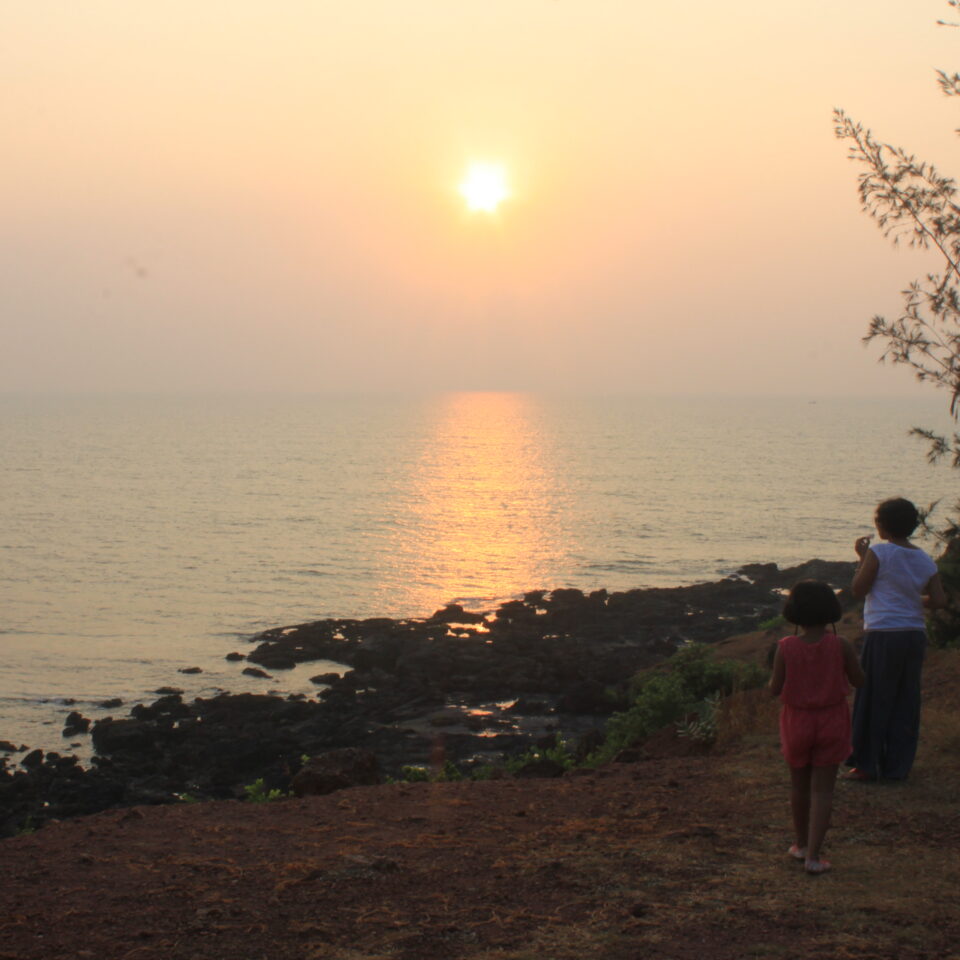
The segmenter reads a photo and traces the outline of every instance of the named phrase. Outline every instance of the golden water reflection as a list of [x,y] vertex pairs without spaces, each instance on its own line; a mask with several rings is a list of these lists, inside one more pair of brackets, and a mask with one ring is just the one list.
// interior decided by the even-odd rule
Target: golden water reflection
[[429,614],[436,606],[454,600],[467,606],[482,606],[532,588],[558,586],[547,581],[565,552],[566,537],[564,508],[567,498],[552,460],[552,447],[536,397],[515,393],[459,393],[438,398],[425,446],[411,472],[408,495],[395,542],[395,573],[407,581],[403,585],[408,609]]

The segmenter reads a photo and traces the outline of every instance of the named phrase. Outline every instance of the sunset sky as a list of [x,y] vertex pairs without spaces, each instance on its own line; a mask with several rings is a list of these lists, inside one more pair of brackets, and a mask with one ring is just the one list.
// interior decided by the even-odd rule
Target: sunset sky
[[[456,389],[713,393],[917,393],[908,372],[883,368],[860,342],[871,314],[896,311],[900,290],[930,262],[908,250],[894,251],[858,208],[855,168],[832,133],[832,107],[841,106],[879,135],[956,174],[958,110],[936,88],[934,70],[960,68],[960,32],[935,25],[952,12],[943,0],[815,0],[805,3],[613,0],[172,0],[163,3],[34,1],[4,3],[0,24],[0,391],[390,391]],[[461,189],[470,164],[499,165],[509,194],[501,202],[473,203]]]

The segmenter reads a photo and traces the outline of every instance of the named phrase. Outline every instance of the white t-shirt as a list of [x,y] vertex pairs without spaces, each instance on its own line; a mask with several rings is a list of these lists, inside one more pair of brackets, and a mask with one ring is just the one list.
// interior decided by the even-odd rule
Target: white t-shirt
[[897,630],[924,630],[925,618],[921,592],[938,569],[933,561],[922,549],[902,547],[886,541],[870,545],[879,563],[877,576],[864,604],[864,624],[866,630],[892,631]]

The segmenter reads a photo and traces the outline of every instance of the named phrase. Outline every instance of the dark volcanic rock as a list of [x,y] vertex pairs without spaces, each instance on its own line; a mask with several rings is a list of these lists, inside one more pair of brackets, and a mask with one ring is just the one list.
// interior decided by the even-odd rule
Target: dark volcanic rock
[[536,759],[532,759],[525,763],[514,772],[515,777],[526,779],[535,778],[555,778],[563,776],[565,769],[562,765],[546,757],[540,757]]
[[372,753],[354,748],[345,748],[327,753],[310,759],[293,778],[291,782],[291,790],[296,796],[323,795],[353,786],[377,784],[381,781],[377,759]]
[[322,684],[329,685],[339,682],[341,678],[339,674],[330,672],[310,677],[311,682],[318,685]]
[[190,709],[183,701],[180,694],[171,694],[160,698],[151,705],[138,704],[131,709],[131,716],[139,720],[145,720],[163,717],[171,721],[190,715]]
[[[258,665],[256,675],[322,659],[347,667],[347,674],[321,673],[314,681],[330,685],[314,699],[242,694],[185,701],[173,687],[151,705],[137,704],[126,719],[105,718],[92,725],[93,764],[86,770],[74,758],[32,751],[15,770],[0,756],[0,836],[47,820],[140,803],[165,803],[187,794],[200,799],[242,797],[246,786],[262,777],[266,788],[287,791],[299,776],[298,790],[322,790],[372,777],[370,756],[384,774],[398,776],[403,765],[436,765],[438,757],[461,764],[504,753],[523,754],[540,732],[521,732],[516,717],[545,716],[585,756],[603,740],[596,716],[623,705],[630,676],[670,654],[680,642],[714,642],[751,629],[781,611],[784,590],[798,579],[815,576],[842,588],[841,602],[848,605],[853,564],[812,561],[785,571],[768,564],[751,565],[719,583],[617,592],[533,591],[483,617],[451,604],[427,620],[329,620],[277,628],[258,635],[248,660]],[[460,722],[447,728],[430,727],[429,716],[459,711]],[[538,761],[523,773],[527,776],[556,776],[563,771]],[[347,748],[354,750],[355,764],[333,762]],[[513,710],[488,707],[515,701]],[[303,755],[317,758],[303,767]]]
[[88,731],[91,723],[90,719],[84,717],[77,711],[71,711],[67,716],[62,734],[65,737],[73,737]]
[[524,715],[538,715],[546,713],[550,710],[550,706],[545,701],[520,697],[505,709],[509,712]]
[[556,708],[559,712],[581,714],[611,714],[617,705],[610,696],[605,685],[596,681],[589,680],[565,690],[558,701]]
[[485,622],[485,615],[482,613],[473,613],[465,611],[461,605],[457,604],[450,604],[445,607],[435,612],[430,620],[436,622],[464,624],[470,623],[479,624]]
[[94,724],[92,731],[93,744],[98,753],[108,755],[120,752],[147,752],[152,746],[152,739],[149,731],[142,721],[134,719],[105,719]]
[[[295,658],[276,653],[272,654],[268,653],[262,654],[257,660],[251,654],[248,659],[253,660],[268,669],[279,670],[290,670],[295,668],[298,662]],[[255,668],[245,668],[243,672],[250,674]]]

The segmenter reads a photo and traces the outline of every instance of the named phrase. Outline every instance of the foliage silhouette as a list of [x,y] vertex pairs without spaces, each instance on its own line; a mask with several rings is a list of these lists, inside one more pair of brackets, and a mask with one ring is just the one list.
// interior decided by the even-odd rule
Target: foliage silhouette
[[[877,339],[885,344],[880,360],[910,366],[918,379],[950,393],[949,410],[955,422],[960,416],[960,206],[957,202],[957,181],[901,148],[875,139],[871,131],[839,109],[834,111],[836,136],[849,143],[849,157],[861,166],[858,189],[862,207],[889,240],[934,252],[939,262],[939,268],[914,281],[904,290],[901,313],[894,319],[874,315],[864,340],[867,344]],[[960,551],[960,499],[938,530],[925,519],[925,526],[944,546],[939,568],[952,605],[931,619],[931,636],[936,643],[960,642],[960,614],[955,599],[960,593],[957,556]],[[933,463],[949,457],[954,468],[960,468],[960,432],[954,430],[951,437],[920,426],[910,432],[928,442],[928,460]],[[937,83],[944,96],[960,96],[960,74],[937,70]],[[960,0],[947,0],[949,6],[960,12]],[[956,27],[960,24],[941,20],[939,25]],[[935,503],[925,512],[929,517]]]
[[766,673],[759,665],[718,658],[708,645],[694,644],[681,648],[660,666],[638,676],[633,684],[631,706],[625,711],[615,714],[607,724],[605,742],[590,759],[593,764],[611,761],[620,751],[644,740],[657,731],[671,724],[679,724],[683,735],[708,742],[710,738],[709,726],[720,698],[728,696],[735,691],[761,685],[766,679]]

